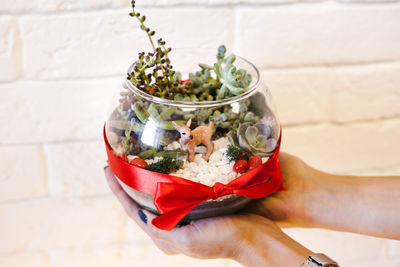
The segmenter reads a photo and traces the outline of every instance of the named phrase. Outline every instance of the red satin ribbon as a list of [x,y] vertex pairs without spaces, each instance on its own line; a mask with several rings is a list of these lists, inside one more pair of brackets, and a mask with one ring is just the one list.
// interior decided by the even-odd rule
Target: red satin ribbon
[[218,182],[211,187],[182,178],[170,175],[154,172],[132,165],[116,156],[113,153],[106,137],[105,128],[103,132],[109,163],[112,170],[117,177],[128,186],[145,194],[154,196],[154,203],[158,211],[161,215],[153,220],[151,223],[160,229],[166,230],[170,230],[185,216],[194,208],[202,202],[211,199],[217,199],[222,196],[230,194],[235,194],[244,196],[253,199],[262,198],[273,193],[283,190],[283,182],[278,155],[280,147],[280,137],[278,143],[278,147],[272,156],[268,161],[254,169],[247,172],[229,183],[225,185]]

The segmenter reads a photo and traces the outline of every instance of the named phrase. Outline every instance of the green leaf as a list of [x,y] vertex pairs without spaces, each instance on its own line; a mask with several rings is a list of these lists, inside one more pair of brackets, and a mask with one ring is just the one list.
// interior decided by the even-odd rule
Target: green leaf
[[144,124],[138,123],[136,121],[132,120],[130,122],[125,120],[110,120],[107,122],[107,126],[121,130],[132,129],[132,131],[136,132],[140,132],[143,131],[144,127]]
[[174,100],[175,100],[179,101],[183,99],[183,97],[181,93],[179,93],[174,96]]
[[[171,121],[158,121],[158,126],[163,129],[168,130],[175,130],[175,128],[172,123]],[[176,123],[180,125],[183,125],[187,122],[185,121],[175,121]]]
[[244,92],[246,91],[242,88],[236,87],[230,84],[226,84],[226,86],[233,95],[239,95],[243,93]]
[[225,59],[225,63],[227,64],[231,64],[236,60],[236,56],[232,54],[231,54]]
[[243,69],[239,69],[238,71],[237,69],[236,75],[238,75],[239,79],[241,79],[245,78],[245,77],[247,73],[247,71]]
[[140,158],[144,160],[145,159],[147,159],[154,156],[154,155],[157,151],[157,149],[155,148],[151,148],[151,149],[141,152],[137,155]]
[[256,143],[257,139],[256,140],[258,133],[258,129],[256,127],[250,126],[246,129],[245,134],[246,139],[250,145]]
[[223,79],[224,79],[223,75],[222,74],[222,68],[220,64],[219,63],[215,63],[214,66],[214,71],[216,74],[218,78]]
[[135,113],[137,118],[143,123],[145,122],[150,115],[137,101],[133,106],[133,109]]
[[236,69],[234,66],[230,65],[230,68],[227,70],[226,74],[225,78],[226,76],[226,81],[230,84],[234,84],[236,83],[236,79],[234,74]]
[[260,148],[266,148],[267,146],[267,137],[262,135],[258,135],[256,140],[255,147]]
[[170,106],[166,108],[161,112],[160,117],[163,121],[164,120],[170,119],[171,115],[176,111],[177,107],[173,106]]
[[148,108],[147,111],[149,114],[157,120],[161,120],[159,115],[158,110],[155,104],[153,103],[151,103]]
[[163,150],[165,151],[160,151],[155,154],[156,157],[160,157],[167,158],[175,159],[182,156],[186,155],[186,152],[179,150],[173,150],[167,151],[169,150]]
[[223,99],[226,93],[227,89],[228,88],[224,85],[226,84],[222,85],[217,95],[216,99],[218,100]]
[[226,53],[226,49],[225,45],[222,45],[218,47],[218,53],[225,54]]
[[201,68],[204,70],[211,70],[214,68],[206,64],[200,63],[199,66]]
[[179,72],[175,72],[174,76],[173,74],[173,79],[171,79],[175,82],[181,83],[179,82],[181,82],[182,74]]

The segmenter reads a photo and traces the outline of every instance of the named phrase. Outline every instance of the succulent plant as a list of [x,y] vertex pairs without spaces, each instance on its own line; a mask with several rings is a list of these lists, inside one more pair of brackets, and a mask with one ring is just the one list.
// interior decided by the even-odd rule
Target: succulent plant
[[272,133],[270,128],[267,125],[258,123],[254,125],[250,123],[241,123],[235,133],[231,131],[228,134],[228,139],[232,146],[233,145],[238,146],[242,149],[255,155],[258,155],[263,157],[268,156],[273,152],[277,144],[277,140],[271,136]]
[[[166,42],[161,38],[154,42],[152,37],[157,33],[145,25],[146,17],[135,10],[135,1],[132,1],[132,11],[130,15],[138,20],[140,25],[140,29],[144,31],[148,37],[153,51],[148,53],[142,52],[138,53],[138,58],[133,67],[133,71],[127,74],[127,79],[140,90],[160,98],[195,102],[198,101],[211,101],[216,99],[220,99],[243,93],[251,81],[251,77],[245,70],[234,67],[233,63],[236,59],[234,55],[230,55],[225,58],[226,51],[226,47],[222,45],[218,48],[217,59],[218,63],[211,66],[204,64],[199,64],[201,70],[194,73],[189,73],[189,80],[182,81],[182,75],[174,70],[169,57],[172,48],[166,48]],[[122,103],[126,99],[121,99]],[[222,84],[220,78],[224,81]]]
[[218,51],[217,58],[219,62],[214,64],[214,71],[219,79],[223,82],[220,89],[218,90],[217,99],[222,99],[227,96],[227,97],[238,95],[244,93],[250,84],[252,79],[251,75],[247,73],[247,71],[243,69],[237,69],[233,64],[236,59],[236,56],[232,54],[225,58],[226,49],[225,46],[219,46]]
[[232,107],[226,106],[222,109],[218,109],[213,111],[211,115],[210,119],[215,121],[216,128],[228,129],[232,129],[236,130],[239,126],[239,124],[245,122],[249,122],[254,123],[259,120],[259,117],[254,114],[253,112],[249,111],[249,107],[250,103],[249,101],[244,101],[239,104],[238,109],[234,111]]

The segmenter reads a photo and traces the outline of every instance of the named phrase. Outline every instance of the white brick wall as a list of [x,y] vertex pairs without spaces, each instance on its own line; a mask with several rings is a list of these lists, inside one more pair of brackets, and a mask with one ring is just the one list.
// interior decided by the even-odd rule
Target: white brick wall
[[0,82],[9,81],[15,80],[20,77],[21,73],[21,57],[20,50],[21,48],[19,32],[18,32],[16,19],[12,17],[8,16],[0,16],[0,37],[1,35],[0,44],[0,70],[1,68]]
[[32,198],[43,196],[47,194],[47,181],[48,177],[44,152],[42,145],[27,145],[23,146],[0,146],[1,162],[1,172],[0,201],[20,200],[28,200]]
[[237,14],[239,39],[238,37],[237,49],[239,53],[253,61],[260,67],[319,65],[324,64],[342,64],[351,63],[400,60],[400,40],[394,36],[400,36],[400,25],[399,20],[400,4],[386,5],[346,5],[326,2],[320,3],[309,3],[269,8],[250,7],[238,8]]
[[[2,0],[0,6],[0,138],[0,266],[60,267],[65,266],[240,266],[233,262],[225,260],[200,261],[181,256],[166,256],[152,244],[150,239],[125,215],[105,184],[102,168],[105,163],[105,153],[101,138],[103,123],[109,111],[109,105],[127,70],[139,51],[149,47],[144,36],[129,16],[129,1],[90,0],[62,0],[48,1]],[[254,62],[260,69],[264,80],[272,92],[284,129],[283,148],[318,168],[337,173],[369,175],[400,175],[400,46],[400,2],[395,0],[391,3],[375,0],[311,1],[281,0],[139,0],[138,6],[147,15],[149,24],[174,48],[175,67],[185,71],[195,67],[194,62],[205,61],[214,57],[216,47],[223,42],[230,49]],[[345,266],[400,266],[400,242],[330,231],[310,229],[289,229],[288,233],[311,249],[324,252],[336,258]]]

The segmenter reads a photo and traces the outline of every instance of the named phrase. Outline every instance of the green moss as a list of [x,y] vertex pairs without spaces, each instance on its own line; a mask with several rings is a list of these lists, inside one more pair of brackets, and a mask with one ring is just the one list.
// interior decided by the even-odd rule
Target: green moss
[[182,161],[178,161],[170,158],[165,157],[167,158],[163,158],[157,162],[147,165],[146,168],[148,170],[161,173],[168,174],[177,170],[183,165],[183,162]]
[[249,156],[247,153],[240,148],[232,145],[230,144],[228,144],[226,155],[229,160],[231,161],[235,161],[235,162],[242,159],[247,160],[248,160]]

